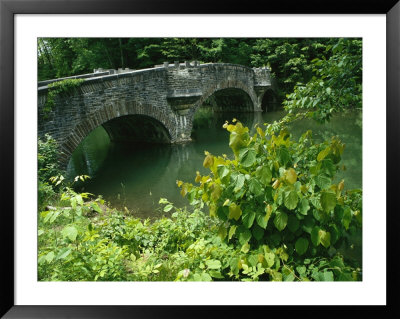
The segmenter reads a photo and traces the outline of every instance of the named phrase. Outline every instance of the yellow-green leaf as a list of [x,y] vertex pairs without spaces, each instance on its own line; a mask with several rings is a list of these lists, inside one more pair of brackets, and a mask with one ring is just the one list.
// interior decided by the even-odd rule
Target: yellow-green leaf
[[330,246],[330,242],[331,236],[330,232],[328,232],[323,230],[319,230],[319,235],[321,244],[326,248],[328,248]]
[[242,211],[239,205],[234,204],[236,203],[231,203],[231,205],[229,207],[229,213],[228,218],[231,219],[239,220],[240,216],[242,215]]
[[321,161],[330,153],[331,149],[332,148],[328,147],[326,148],[319,153],[317,157],[317,161],[321,162],[319,161]]
[[230,228],[228,236],[228,240],[230,240],[235,233],[236,231],[237,226],[236,225],[232,225]]
[[285,175],[286,179],[290,184],[294,184],[297,180],[297,175],[296,171],[292,168],[288,168],[290,169],[286,170]]
[[210,154],[206,155],[206,156],[204,160],[203,165],[205,168],[209,168],[213,165],[214,161],[213,156]]

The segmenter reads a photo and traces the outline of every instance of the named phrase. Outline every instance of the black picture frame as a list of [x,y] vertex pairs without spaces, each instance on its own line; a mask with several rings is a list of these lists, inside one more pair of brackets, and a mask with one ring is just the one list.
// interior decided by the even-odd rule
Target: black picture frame
[[127,0],[0,0],[0,169],[0,179],[4,187],[0,193],[1,239],[2,244],[0,270],[1,307],[0,314],[6,318],[130,318],[203,317],[216,316],[224,318],[228,316],[250,316],[249,311],[265,312],[264,306],[255,306],[250,309],[246,306],[238,307],[214,306],[66,306],[29,306],[15,305],[14,274],[14,178],[15,174],[14,155],[14,20],[15,14],[149,14],[230,14],[234,13],[257,14],[305,14],[385,14],[387,21],[386,37],[387,41],[387,77],[386,160],[387,194],[386,198],[387,238],[387,278],[381,278],[387,282],[387,305],[374,307],[362,306],[351,307],[345,306],[320,306],[313,308],[296,306],[284,307],[269,307],[268,316],[278,312],[285,315],[309,316],[320,311],[331,316],[351,317],[369,314],[373,316],[394,317],[399,315],[396,293],[399,281],[394,272],[394,262],[398,240],[394,229],[398,223],[397,213],[398,209],[395,199],[397,188],[395,182],[398,181],[399,145],[400,128],[399,121],[400,89],[400,66],[399,62],[400,52],[400,3],[396,0],[385,1],[347,0],[269,1],[252,3],[248,1],[241,5],[225,2],[210,2],[206,0],[200,3],[180,1],[142,0],[131,1]]

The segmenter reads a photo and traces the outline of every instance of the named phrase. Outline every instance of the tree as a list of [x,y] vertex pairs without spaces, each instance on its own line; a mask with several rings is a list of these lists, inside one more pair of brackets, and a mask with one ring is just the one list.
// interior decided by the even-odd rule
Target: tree
[[299,109],[303,109],[307,110],[307,115],[320,122],[328,121],[335,112],[342,112],[349,109],[362,109],[362,41],[359,39],[340,38],[333,46],[329,45],[326,49],[327,54],[331,54],[330,58],[314,58],[312,62],[314,76],[305,84],[299,83],[295,86],[293,93],[287,95],[287,99],[283,103],[286,110],[291,113]]

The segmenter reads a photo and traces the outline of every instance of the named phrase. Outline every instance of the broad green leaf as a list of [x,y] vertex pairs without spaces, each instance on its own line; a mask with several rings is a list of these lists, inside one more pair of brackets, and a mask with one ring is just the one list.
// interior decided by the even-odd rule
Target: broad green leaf
[[44,256],[46,257],[44,257],[47,262],[50,263],[52,262],[55,256],[54,252],[53,251],[49,252],[49,253]]
[[77,202],[79,205],[83,205],[83,200],[81,195],[79,194],[77,194],[76,197]]
[[256,170],[256,174],[255,172],[256,177],[258,177],[261,183],[266,186],[267,185],[271,182],[272,174],[270,169],[266,166],[259,166]]
[[218,165],[217,168],[218,175],[221,180],[222,180],[227,176],[228,176],[229,173],[229,169],[224,165]]
[[308,240],[305,238],[300,237],[296,242],[295,245],[296,252],[301,256],[302,255],[307,251],[309,244]]
[[247,253],[250,249],[250,246],[247,241],[246,244],[245,242],[241,248],[241,250],[243,253]]
[[335,224],[331,224],[333,225],[330,225],[329,230],[330,228],[331,238],[331,245],[334,245],[337,241],[339,239],[340,235],[339,231],[336,225]]
[[[302,186],[300,181],[296,181],[293,186],[294,186],[295,191],[299,193],[301,192],[301,186]],[[304,187],[306,187],[305,185]]]
[[242,219],[243,225],[249,228],[253,225],[254,220],[256,216],[256,213],[252,210],[245,210],[242,215]]
[[292,232],[295,233],[299,227],[299,221],[295,215],[292,214],[288,216],[288,220],[287,225],[288,229]]
[[238,174],[240,175],[237,175],[234,181],[235,189],[234,187],[234,192],[238,192],[240,189],[241,191],[244,185],[245,177],[243,174]]
[[325,192],[321,192],[321,198],[320,200],[322,209],[327,213],[331,211],[335,208],[336,204],[336,195],[334,192],[328,191],[323,191]]
[[212,280],[211,276],[207,273],[203,272],[201,275],[201,281],[212,281]]
[[319,275],[319,281],[334,281],[334,279],[333,272],[331,271],[324,270],[322,273],[322,271],[318,273]]
[[310,234],[311,234],[313,228],[315,224],[315,223],[314,219],[310,216],[308,216],[303,220],[302,225],[302,229],[306,232]]
[[262,186],[258,180],[254,178],[251,178],[249,182],[249,188],[250,192],[251,192],[257,196],[261,194],[262,194]]
[[99,206],[96,202],[91,202],[90,205],[94,211],[99,212],[97,213],[102,213],[102,211]]
[[244,147],[246,146],[246,144],[241,134],[239,134],[235,132],[231,132],[229,142],[229,146],[233,151],[235,155],[238,155],[239,150]]
[[320,243],[320,237],[319,233],[320,229],[318,226],[314,226],[311,232],[311,240],[314,246],[318,246]]
[[227,230],[224,224],[221,224],[218,230],[218,236],[222,239],[220,240],[224,240],[227,235]]
[[76,241],[75,240],[78,234],[78,230],[73,226],[66,226],[62,231],[62,233],[63,237],[67,237],[68,238],[72,241]]
[[239,219],[242,214],[242,210],[241,210],[240,206],[236,205],[235,203],[231,203],[229,207],[229,213],[228,218],[231,219],[239,220]]
[[283,276],[283,280],[289,282],[293,281],[295,278],[295,277],[292,271],[285,266],[282,271]]
[[252,256],[251,254],[248,258],[248,261],[250,265],[250,266],[255,267],[257,265],[258,261],[258,255],[254,254]]
[[237,274],[239,271],[239,260],[241,260],[237,257],[233,257],[235,258],[231,258],[229,262],[230,270],[231,268],[232,273]]
[[251,166],[255,163],[256,159],[256,151],[253,149],[246,148],[242,148],[239,152],[239,160],[243,167],[249,167]]
[[289,153],[286,147],[282,146],[277,150],[277,152],[278,158],[282,165],[286,166],[286,164],[290,162],[291,158]]
[[266,252],[264,255],[266,262],[268,267],[272,267],[274,265],[275,259],[275,254],[272,252]]
[[319,175],[315,177],[315,181],[318,187],[322,189],[325,189],[330,187],[331,185],[331,180],[330,178],[323,175]]
[[[296,268],[297,272],[301,275],[299,276],[303,276],[306,275],[306,270],[308,269],[304,266],[297,266]],[[308,247],[308,244],[307,245]]]
[[290,169],[286,170],[285,175],[286,179],[290,184],[294,184],[297,180],[297,175],[296,171],[292,168],[288,168]]
[[61,211],[57,210],[58,211],[54,211],[47,215],[46,218],[47,216],[51,217],[49,219],[49,223],[52,224],[57,218],[61,213]]
[[237,227],[236,225],[232,225],[230,228],[228,235],[228,240],[230,240],[235,233]]
[[280,231],[281,231],[286,227],[288,219],[288,215],[284,212],[277,211],[276,216],[274,220],[274,224],[276,228]]
[[336,167],[333,163],[331,159],[325,159],[321,161],[321,172],[331,177],[333,177],[334,176],[336,171]]
[[296,192],[297,191],[291,190],[287,192],[285,192],[284,201],[285,206],[290,210],[292,210],[296,208],[298,203],[298,196]]
[[71,252],[71,249],[66,247],[61,250],[60,251],[56,258],[57,260],[66,258]]
[[300,202],[299,208],[299,212],[303,215],[307,215],[307,213],[310,208],[308,200],[306,198],[302,198]]
[[76,215],[78,216],[82,216],[82,207],[77,207],[76,210]]
[[251,231],[243,226],[239,226],[236,231],[237,235],[238,233],[239,242],[243,245],[248,242],[251,238],[251,235],[252,237]]
[[173,205],[171,204],[169,204],[165,206],[163,210],[165,212],[169,212],[173,207]]
[[319,235],[321,244],[326,248],[328,248],[330,245],[330,238],[331,236],[329,232],[323,230],[319,230]]
[[273,270],[271,271],[272,281],[282,281],[282,274],[279,272],[275,270]]
[[214,278],[220,279],[224,279],[223,275],[218,271],[212,270],[210,270],[209,273],[210,276]]
[[208,269],[220,269],[221,267],[221,262],[219,260],[215,260],[211,259],[212,260],[206,260],[205,263],[207,265]]
[[348,230],[352,217],[351,211],[350,207],[347,206],[345,207],[344,208],[342,222],[343,225],[346,230]]
[[309,197],[309,201],[313,204],[314,207],[318,209],[322,209],[321,202],[320,203],[320,198],[319,194],[314,194],[314,196]]
[[270,219],[271,211],[268,215],[268,213],[265,215],[260,214],[256,214],[256,221],[258,225],[264,229],[266,229],[268,223],[269,217]]
[[216,201],[220,198],[222,190],[220,186],[220,185],[215,183],[214,185],[213,183],[213,190],[211,194],[211,198],[215,201]]
[[319,153],[317,157],[317,161],[319,162],[321,161],[330,153],[331,149],[332,148],[328,147],[326,148]]
[[252,229],[252,231],[253,237],[259,241],[263,238],[264,234],[264,232],[263,228],[259,227],[258,225],[254,225]]

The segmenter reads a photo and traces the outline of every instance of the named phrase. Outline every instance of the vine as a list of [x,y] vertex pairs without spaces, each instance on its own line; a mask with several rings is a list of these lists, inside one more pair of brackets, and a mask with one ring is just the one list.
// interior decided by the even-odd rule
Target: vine
[[74,89],[80,86],[84,81],[84,79],[65,79],[65,80],[54,82],[49,84],[48,86],[48,90],[47,99],[43,109],[44,118],[47,120],[55,104],[55,100],[57,96],[61,95],[61,94],[70,92]]

